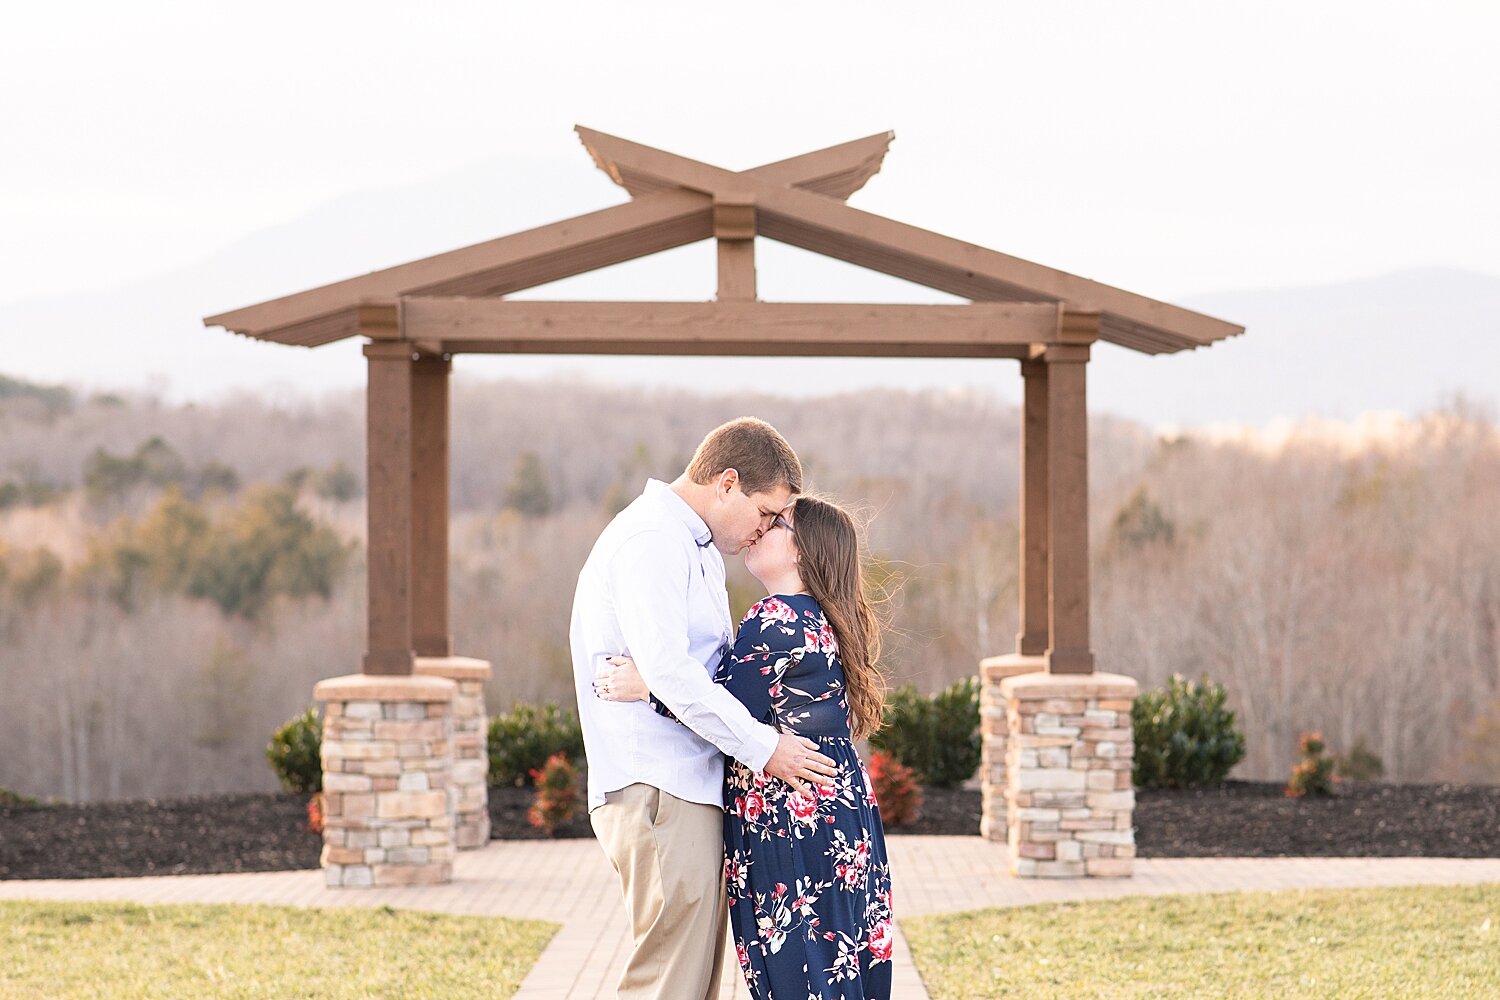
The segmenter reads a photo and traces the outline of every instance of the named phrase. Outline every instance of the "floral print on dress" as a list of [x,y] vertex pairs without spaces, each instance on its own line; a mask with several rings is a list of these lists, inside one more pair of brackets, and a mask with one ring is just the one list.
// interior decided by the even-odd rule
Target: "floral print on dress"
[[737,956],[752,998],[765,1000],[890,1000],[893,935],[890,871],[882,827],[870,780],[851,739],[843,671],[834,634],[817,602],[808,595],[769,596],[751,608],[740,627],[737,641],[714,676],[759,719],[781,730],[809,737],[839,766],[833,785],[805,794],[731,759],[727,764],[724,787],[725,879]]

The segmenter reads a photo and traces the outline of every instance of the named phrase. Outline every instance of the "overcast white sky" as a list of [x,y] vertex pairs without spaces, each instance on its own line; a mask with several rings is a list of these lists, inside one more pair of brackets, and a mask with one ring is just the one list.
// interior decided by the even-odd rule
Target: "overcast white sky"
[[[885,169],[855,205],[1138,291],[1165,297],[1232,288],[1325,282],[1414,266],[1449,265],[1500,274],[1500,3],[1033,3],[977,2],[535,3],[79,3],[62,1],[8,8],[0,31],[0,303],[48,293],[110,288],[188,263],[236,239],[351,191],[407,184],[509,154],[562,161],[582,157],[570,126],[581,123],[731,167],[744,167],[890,128],[899,136]],[[579,212],[618,200],[606,190],[580,191]]]

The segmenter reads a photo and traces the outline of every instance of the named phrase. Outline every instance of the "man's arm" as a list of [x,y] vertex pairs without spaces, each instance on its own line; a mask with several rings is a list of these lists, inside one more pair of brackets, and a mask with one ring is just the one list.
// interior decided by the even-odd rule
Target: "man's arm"
[[780,733],[756,721],[742,703],[711,678],[704,665],[689,654],[687,598],[691,573],[700,571],[677,540],[662,532],[644,531],[626,540],[615,553],[607,570],[617,618],[629,652],[651,692],[683,723],[718,749],[756,771],[764,770],[778,746]]

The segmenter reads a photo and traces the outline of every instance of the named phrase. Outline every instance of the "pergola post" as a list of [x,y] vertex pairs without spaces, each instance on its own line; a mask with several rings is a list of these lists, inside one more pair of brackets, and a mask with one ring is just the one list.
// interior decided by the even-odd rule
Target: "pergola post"
[[1046,464],[1048,524],[1048,622],[1049,644],[1045,652],[1047,672],[1062,674],[1088,674],[1095,668],[1089,635],[1088,440],[1085,374],[1090,348],[1085,344],[1049,345],[1043,356],[1046,373]]
[[[453,842],[458,849],[479,848],[489,841],[490,823],[487,802],[487,722],[483,684],[493,675],[490,661],[453,655],[449,616],[449,571],[450,389],[452,362],[446,354],[419,353],[411,363],[411,477],[412,509],[410,538],[412,643],[415,654],[414,675],[446,679],[456,686],[451,708],[451,779],[448,785],[448,807],[454,821]],[[405,333],[406,319],[403,309],[401,324]]]
[[416,356],[410,344],[399,342],[368,343],[363,350],[368,360],[367,415],[368,637],[362,672],[379,675],[411,675],[414,657],[411,592],[413,491],[415,473],[413,455],[414,383],[416,379]]
[[1020,624],[1016,652],[1024,656],[1042,656],[1050,646],[1048,597],[1050,572],[1049,551],[1048,400],[1048,365],[1040,361],[1024,361],[1020,366],[1023,379],[1023,403],[1021,445],[1020,535],[1019,558]]
[[[1045,461],[1047,542],[1048,640],[1041,671],[1011,675],[998,683],[1006,714],[1006,832],[1012,873],[1032,877],[1130,876],[1135,852],[1133,821],[1133,739],[1131,711],[1138,684],[1129,677],[1095,672],[1089,634],[1088,449],[1086,370],[1092,341],[1099,335],[1098,313],[1064,313],[1059,341],[1041,351],[1041,383]],[[1033,381],[1027,378],[1027,429],[1031,427]]]
[[1008,787],[1010,730],[1007,703],[999,685],[1009,677],[1045,670],[1045,654],[1049,645],[1048,597],[1049,581],[1049,493],[1047,440],[1048,366],[1040,360],[1022,360],[1023,394],[1020,437],[1021,479],[1019,510],[1019,629],[1015,654],[987,657],[980,662],[981,772],[982,807],[980,833],[987,839],[1004,842],[1008,840]]
[[756,226],[754,201],[751,195],[722,194],[715,197],[713,212],[714,233],[717,250],[717,301],[754,301],[757,296],[757,282],[755,264],[755,244]]
[[418,657],[448,657],[453,652],[449,626],[449,386],[452,364],[447,357],[424,355],[412,363],[412,493],[411,556],[412,570],[411,609],[413,649]]

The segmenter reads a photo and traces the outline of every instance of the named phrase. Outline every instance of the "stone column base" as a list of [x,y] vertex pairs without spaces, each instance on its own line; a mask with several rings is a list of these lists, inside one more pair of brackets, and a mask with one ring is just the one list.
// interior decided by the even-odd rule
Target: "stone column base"
[[1006,703],[1000,688],[1001,682],[1008,677],[1045,670],[1045,657],[1010,654],[986,658],[980,662],[980,706],[982,749],[981,769],[982,811],[980,835],[989,840],[1003,842],[1007,841],[1006,764],[1006,750],[1009,731]]
[[1007,830],[1012,875],[1032,877],[1130,876],[1135,855],[1133,819],[1133,732],[1130,712],[1139,687],[1135,679],[1111,673],[1071,674],[1032,673],[1006,678],[1000,685],[1007,709]]
[[488,842],[491,828],[487,791],[488,755],[484,684],[493,674],[489,661],[465,657],[415,657],[414,675],[446,678],[456,683],[457,689],[452,705],[453,731],[453,766],[450,804],[456,819],[456,845],[460,850],[480,848]]
[[314,699],[326,703],[321,746],[324,796],[324,845],[321,858],[328,886],[362,887],[444,883],[451,879],[454,850],[454,814],[450,800],[453,767],[451,710],[458,685],[446,678],[355,674],[322,680],[314,688]]

